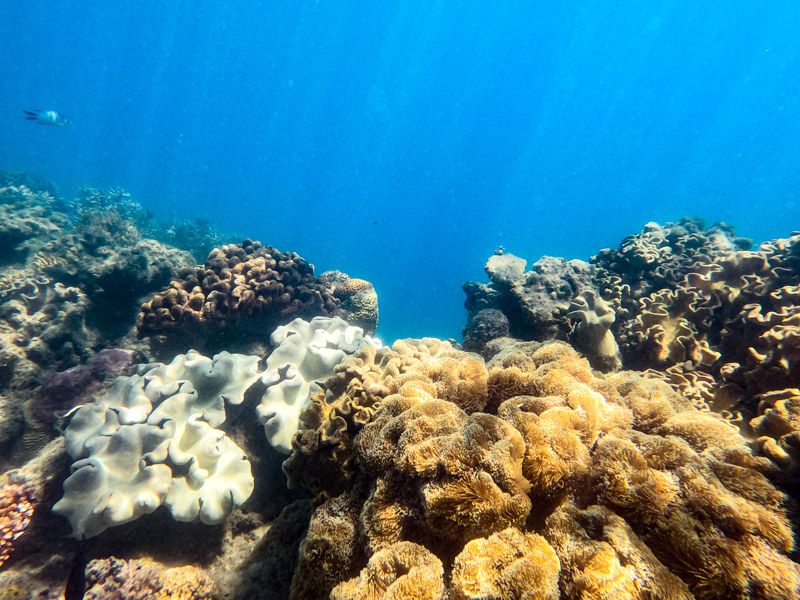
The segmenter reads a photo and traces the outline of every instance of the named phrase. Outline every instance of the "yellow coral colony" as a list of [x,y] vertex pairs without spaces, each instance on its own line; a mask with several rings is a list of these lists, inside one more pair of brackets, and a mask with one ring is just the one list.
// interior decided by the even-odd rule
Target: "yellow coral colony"
[[[367,348],[344,361],[307,411],[285,468],[294,484],[304,483],[317,493],[320,501],[302,544],[292,586],[294,597],[373,598],[575,598],[590,599],[645,598],[800,598],[800,568],[788,556],[795,549],[788,497],[769,482],[777,467],[768,459],[754,455],[736,427],[710,412],[701,411],[663,382],[630,371],[600,375],[566,343],[508,345],[486,365],[475,355],[457,351],[442,341],[402,340],[389,349]],[[774,411],[789,413],[776,397]]]

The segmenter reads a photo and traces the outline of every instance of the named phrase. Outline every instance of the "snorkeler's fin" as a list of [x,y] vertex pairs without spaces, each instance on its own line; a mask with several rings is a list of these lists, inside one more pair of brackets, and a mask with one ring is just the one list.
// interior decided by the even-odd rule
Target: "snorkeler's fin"
[[22,111],[26,114],[25,120],[37,120],[39,115],[42,111],[38,109],[34,109],[32,110],[26,110]]

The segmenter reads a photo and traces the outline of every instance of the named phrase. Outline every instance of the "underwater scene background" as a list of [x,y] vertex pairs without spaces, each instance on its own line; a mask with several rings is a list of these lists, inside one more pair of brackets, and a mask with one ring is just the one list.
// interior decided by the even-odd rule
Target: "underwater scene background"
[[[46,2],[7,3],[0,26],[3,127],[0,131],[0,164],[46,175],[68,196],[82,186],[123,188],[158,214],[207,216],[217,228],[299,251],[322,270],[337,267],[374,282],[384,302],[380,333],[387,339],[413,335],[459,336],[462,321],[460,284],[480,275],[480,264],[499,245],[534,260],[544,254],[585,259],[652,220],[661,222],[689,215],[730,222],[757,241],[785,234],[798,217],[798,67],[800,10],[792,1],[723,3],[637,2],[504,3],[490,7],[480,3],[423,2],[363,7],[330,2],[215,3],[211,2],[54,4]],[[29,108],[60,110],[73,121],[66,129],[34,128],[20,117]]]
[[800,285],[798,73],[800,8],[791,3],[644,3],[399,3],[382,6],[323,2],[0,4],[0,340],[0,599],[394,599],[800,599]]

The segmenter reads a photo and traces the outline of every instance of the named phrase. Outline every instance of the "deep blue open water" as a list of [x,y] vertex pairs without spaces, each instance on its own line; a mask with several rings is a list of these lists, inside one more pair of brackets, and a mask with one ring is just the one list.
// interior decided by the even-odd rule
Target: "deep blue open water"
[[[688,215],[731,222],[756,241],[788,234],[800,221],[800,2],[780,1],[705,2],[664,0],[553,2],[30,2],[0,1],[0,169],[30,170],[54,181],[66,198],[82,186],[120,186],[162,216],[208,216],[215,225],[303,255],[321,270],[336,268],[375,283],[382,307],[380,334],[387,339],[409,336],[459,337],[464,321],[462,281],[483,278],[482,264],[498,245],[533,261],[543,254],[584,258],[640,229],[645,222],[673,220]],[[23,120],[25,108],[56,109],[73,120],[66,128],[42,127]]]

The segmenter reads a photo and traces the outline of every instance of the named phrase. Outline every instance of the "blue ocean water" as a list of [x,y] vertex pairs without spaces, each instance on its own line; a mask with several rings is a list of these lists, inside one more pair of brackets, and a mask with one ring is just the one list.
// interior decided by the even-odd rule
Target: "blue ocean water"
[[[757,241],[787,234],[800,223],[800,3],[735,0],[721,3],[668,0],[491,3],[438,1],[383,3],[305,2],[0,2],[0,168],[32,171],[53,180],[67,198],[80,186],[121,187],[162,216],[208,216],[215,225],[303,255],[321,271],[335,268],[374,282],[381,301],[380,335],[387,339],[409,336],[459,337],[464,321],[462,281],[483,278],[482,264],[498,245],[532,261],[544,254],[583,258],[640,230],[644,222],[674,220],[685,215],[728,221]],[[73,119],[64,129],[38,126],[22,119],[25,108],[55,109]]]

